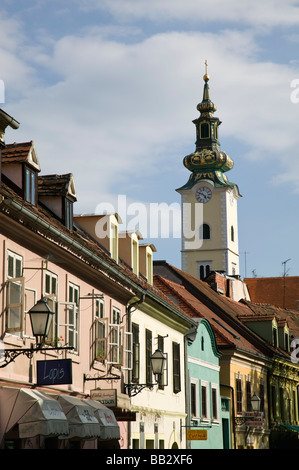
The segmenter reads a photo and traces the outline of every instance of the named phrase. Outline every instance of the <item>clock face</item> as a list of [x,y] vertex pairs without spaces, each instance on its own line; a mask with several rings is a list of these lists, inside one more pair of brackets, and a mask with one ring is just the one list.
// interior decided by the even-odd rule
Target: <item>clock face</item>
[[204,203],[208,202],[211,198],[212,196],[212,192],[210,188],[206,187],[200,187],[196,192],[196,198],[198,202]]

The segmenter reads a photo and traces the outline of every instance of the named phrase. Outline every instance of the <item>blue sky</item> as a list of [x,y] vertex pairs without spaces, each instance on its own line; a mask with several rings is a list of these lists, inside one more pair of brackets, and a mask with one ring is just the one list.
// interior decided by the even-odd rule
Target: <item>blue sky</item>
[[[106,203],[111,203],[117,211],[118,195],[123,195],[132,209],[136,203],[180,204],[179,194],[175,190],[187,181],[189,173],[182,165],[183,158],[195,150],[195,128],[192,120],[198,117],[197,105],[202,98],[204,63],[208,59],[211,97],[217,107],[216,115],[222,122],[219,136],[222,150],[234,160],[234,167],[227,176],[237,184],[243,197],[239,201],[239,243],[241,276],[280,276],[283,272],[283,261],[290,259],[287,265],[287,275],[299,275],[298,233],[299,169],[299,1],[257,0],[209,0],[109,0],[1,0],[0,12],[0,79],[5,83],[5,103],[0,106],[21,123],[19,130],[7,130],[6,143],[34,140],[43,174],[73,172],[78,198],[75,213],[95,213]],[[157,248],[156,259],[164,259],[180,268],[180,239],[170,235],[170,238],[150,238]]]

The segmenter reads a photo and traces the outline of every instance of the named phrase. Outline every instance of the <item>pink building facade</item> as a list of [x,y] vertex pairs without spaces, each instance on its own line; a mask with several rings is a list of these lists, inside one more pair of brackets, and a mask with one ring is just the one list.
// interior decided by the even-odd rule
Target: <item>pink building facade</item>
[[[0,227],[0,303],[1,307],[0,324],[1,355],[0,368],[0,439],[2,448],[44,448],[51,446],[62,448],[128,448],[128,422],[135,419],[135,414],[130,411],[130,398],[124,392],[131,350],[127,321],[127,312],[130,301],[135,300],[138,287],[130,278],[130,274],[116,262],[95,242],[83,231],[73,226],[72,217],[72,206],[76,199],[75,187],[72,175],[55,176],[49,180],[38,177],[39,166],[33,142],[2,148],[2,169]],[[77,430],[72,438],[62,438],[59,429],[55,432],[49,420],[49,429],[42,435],[36,434],[37,430],[20,435],[20,429],[26,425],[20,421],[20,416],[29,415],[25,420],[33,420],[29,410],[33,401],[37,411],[37,429],[46,418],[39,407],[40,399],[33,394],[33,390],[45,393],[51,405],[53,399],[60,405],[55,412],[74,417],[70,426]],[[44,347],[29,358],[24,352],[11,361],[7,353],[11,350],[28,350],[32,347],[36,348],[28,312],[44,296],[55,315]],[[94,429],[90,429],[94,417],[90,404],[107,403],[103,407],[106,414]],[[26,169],[32,172],[34,181],[29,192],[27,186]],[[16,408],[20,410],[11,422],[8,418]],[[10,397],[8,414],[6,413],[8,392]],[[91,423],[81,417],[88,417],[90,412]]]

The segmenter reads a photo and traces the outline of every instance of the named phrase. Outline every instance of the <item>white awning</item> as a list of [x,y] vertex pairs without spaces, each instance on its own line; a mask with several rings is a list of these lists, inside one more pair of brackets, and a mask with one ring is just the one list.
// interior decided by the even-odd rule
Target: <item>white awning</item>
[[120,429],[114,414],[113,411],[108,408],[104,405],[98,401],[88,399],[83,401],[93,408],[96,416],[100,424],[101,429],[101,433],[100,440],[116,439],[120,439]]
[[17,424],[20,438],[31,438],[38,435],[51,436],[69,436],[69,428],[67,419],[59,403],[55,399],[40,391],[24,388],[19,389],[10,387],[0,387],[0,425],[1,431],[0,442],[3,436]]
[[56,398],[60,404],[64,413],[66,416],[68,421],[70,433],[68,438],[93,439],[100,438],[101,434],[101,427],[99,422],[95,415],[94,410],[91,406],[86,403],[86,400],[80,399],[76,397],[64,395],[58,395]]

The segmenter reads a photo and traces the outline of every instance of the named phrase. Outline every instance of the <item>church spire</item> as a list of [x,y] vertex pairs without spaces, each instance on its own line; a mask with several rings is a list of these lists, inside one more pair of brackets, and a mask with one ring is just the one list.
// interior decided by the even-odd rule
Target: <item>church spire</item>
[[210,91],[208,82],[210,78],[207,72],[207,61],[205,61],[205,73],[203,77],[204,82],[203,95],[202,101],[197,105],[197,109],[200,113],[199,117],[193,121],[196,127],[196,147],[195,152],[185,157],[183,161],[185,167],[192,172],[188,182],[181,189],[187,189],[193,187],[195,183],[202,179],[209,180],[216,186],[234,186],[228,180],[224,173],[233,168],[233,162],[228,155],[220,150],[220,144],[218,138],[218,129],[221,123],[218,117],[214,117],[214,112],[217,110],[216,105],[210,100]]
[[197,105],[197,109],[201,114],[203,116],[212,117],[213,114],[217,109],[215,105],[210,99],[210,95],[208,82],[210,78],[207,72],[207,59],[205,62],[205,74],[203,77],[204,83],[203,98],[202,102]]

